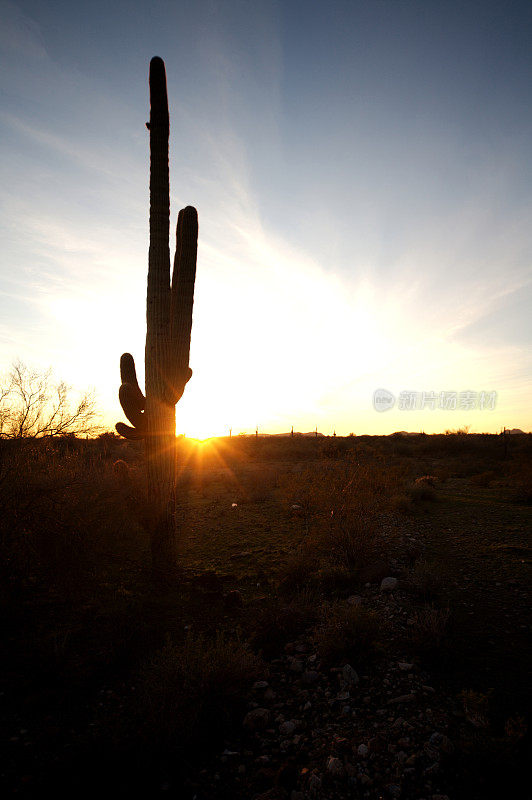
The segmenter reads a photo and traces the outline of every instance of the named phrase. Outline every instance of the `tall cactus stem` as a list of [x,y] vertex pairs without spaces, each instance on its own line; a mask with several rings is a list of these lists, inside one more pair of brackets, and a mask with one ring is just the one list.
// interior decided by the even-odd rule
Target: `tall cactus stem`
[[150,63],[150,120],[147,125],[150,135],[150,238],[148,266],[145,362],[145,398],[139,387],[133,357],[127,353],[121,357],[121,384],[119,398],[124,412],[133,427],[118,422],[115,429],[128,439],[144,439],[147,476],[147,501],[154,576],[158,581],[172,574],[175,564],[175,492],[176,474],[175,405],[181,397],[191,374],[189,360],[197,250],[198,224],[196,209],[189,206],[179,212],[172,283],[170,277],[169,230],[170,220],[168,147],[169,137],[169,119],[165,69],[163,60],[155,56]]

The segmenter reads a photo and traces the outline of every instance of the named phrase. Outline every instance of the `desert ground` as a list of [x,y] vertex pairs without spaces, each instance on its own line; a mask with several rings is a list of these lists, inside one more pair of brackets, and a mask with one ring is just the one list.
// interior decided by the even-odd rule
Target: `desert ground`
[[91,441],[74,437],[0,442],[2,654],[0,698],[3,747],[1,780],[7,794],[24,797],[112,793],[119,796],[301,800],[308,798],[412,798],[416,800],[524,798],[532,791],[527,761],[530,674],[529,583],[532,477],[532,435],[477,435],[457,432],[444,435],[235,437],[207,441],[178,439],[178,570],[171,586],[154,586],[150,578],[149,543],[143,525],[143,459],[141,446],[107,433]]

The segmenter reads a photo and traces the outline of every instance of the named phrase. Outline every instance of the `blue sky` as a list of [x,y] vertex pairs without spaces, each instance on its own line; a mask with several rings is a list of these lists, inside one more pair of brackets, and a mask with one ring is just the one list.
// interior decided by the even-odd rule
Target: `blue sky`
[[[178,408],[178,429],[199,435],[235,430],[313,429],[377,433],[398,430],[442,430],[469,424],[476,430],[499,430],[503,425],[531,430],[532,168],[532,3],[373,0],[319,4],[299,2],[94,2],[1,2],[1,165],[0,360],[6,370],[14,357],[53,370],[76,387],[95,386],[108,424],[121,418],[117,397],[119,355],[131,350],[141,366],[144,342],[148,214],[148,62],[159,54],[166,62],[171,119],[170,160],[172,227],[181,205],[196,204],[200,221],[200,248],[191,360],[194,376]],[[494,411],[392,410],[380,415],[372,407],[372,392],[381,386],[392,391],[497,391]]]

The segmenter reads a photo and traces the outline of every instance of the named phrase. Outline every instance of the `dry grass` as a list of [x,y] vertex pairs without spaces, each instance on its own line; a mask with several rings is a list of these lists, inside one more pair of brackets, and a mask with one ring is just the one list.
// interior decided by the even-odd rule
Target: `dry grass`
[[286,643],[300,635],[307,629],[315,623],[317,617],[316,604],[316,597],[309,591],[302,591],[287,602],[275,596],[271,596],[252,608],[248,624],[248,631],[252,648],[269,658],[280,653]]
[[427,606],[413,613],[413,618],[414,622],[410,629],[410,640],[416,652],[426,657],[431,657],[438,656],[441,652],[445,642],[448,631],[448,625],[450,617],[450,613],[449,609],[439,609],[433,606]]
[[321,619],[315,630],[314,635],[319,656],[328,664],[337,666],[346,661],[355,660],[357,664],[363,662],[375,654],[381,631],[381,625],[376,614],[360,606],[354,606],[344,603],[327,603],[322,607]]
[[169,642],[148,661],[138,676],[136,697],[137,713],[143,733],[150,741],[151,746],[158,741],[183,745],[185,740],[189,743],[204,737],[209,730],[219,731],[236,714],[243,709],[245,693],[250,684],[260,673],[260,661],[242,641],[231,639],[218,631],[214,639],[190,633],[181,646]]
[[[144,763],[148,796],[159,790],[160,769],[188,773],[178,747],[189,737],[198,760],[206,759],[211,735],[230,738],[233,711],[239,716],[247,685],[257,672],[253,649],[267,658],[278,656],[286,643],[314,632],[320,659],[334,667],[349,659],[356,666],[390,644],[378,617],[338,599],[381,577],[389,554],[414,562],[410,587],[424,602],[437,594],[440,585],[439,564],[418,559],[422,553],[434,559],[446,537],[456,536],[457,561],[445,565],[448,576],[455,575],[465,545],[478,597],[497,598],[497,604],[480,605],[477,628],[489,627],[491,613],[499,614],[496,630],[505,631],[517,596],[507,579],[515,577],[523,586],[526,509],[507,504],[509,498],[522,505],[530,496],[532,437],[451,436],[409,438],[357,437],[341,440],[235,438],[217,443],[218,454],[189,440],[180,440],[183,580],[166,593],[154,593],[148,579],[149,545],[141,524],[143,488],[142,447],[110,435],[94,441],[0,442],[0,587],[5,621],[3,682],[13,699],[9,727],[15,734],[22,726],[32,731],[35,750],[18,745],[11,783],[20,794],[20,776],[30,775],[32,758],[42,764],[45,784],[56,787],[56,775],[98,773],[92,734],[100,736],[102,764],[125,750],[124,767],[116,766],[117,785],[136,788],[135,766]],[[452,608],[452,651],[448,640],[449,612],[430,607],[415,612],[409,643],[416,657],[433,656],[435,666],[461,659],[462,629],[475,632],[476,619],[462,609],[461,598],[470,603],[471,586],[453,586],[448,595]],[[403,536],[427,510],[407,493],[417,475],[448,476],[444,487],[421,486],[442,501],[432,508],[423,549],[415,542],[405,548]],[[108,713],[121,733],[107,749],[105,731],[111,731],[109,716],[94,730],[88,720]],[[224,610],[222,594],[235,588],[242,594],[243,608]],[[215,592],[197,585],[191,576],[210,572],[216,575]],[[514,678],[501,669],[492,673],[504,691],[513,691]],[[494,636],[496,663],[508,664],[506,642]],[[480,482],[455,478],[496,474],[485,492]],[[482,657],[487,636],[481,630],[473,657]],[[459,686],[477,685],[478,667]],[[522,740],[517,723],[506,737]],[[492,565],[502,565],[495,590]],[[188,624],[197,632],[179,643]],[[500,594],[511,604],[500,608]],[[238,625],[245,640],[234,636]],[[502,723],[515,709],[508,706]],[[166,633],[175,644],[164,645]]]
[[366,463],[361,463],[350,457],[343,462],[320,465],[286,476],[281,482],[281,496],[287,504],[297,504],[302,523],[306,552],[312,552],[313,556],[301,555],[295,558],[290,577],[296,586],[301,585],[303,576],[307,584],[314,574],[315,582],[321,583],[326,594],[340,593],[356,580],[375,580],[387,571],[386,562],[389,555],[390,541],[382,535],[384,516],[393,506],[391,499],[404,484],[400,468],[386,466],[379,457],[366,455]]
[[375,516],[351,513],[348,519],[332,520],[324,542],[327,549],[330,560],[340,566],[359,576],[366,567],[386,557],[386,545],[379,535]]
[[285,563],[280,568],[277,575],[279,583],[279,592],[283,595],[290,595],[301,591],[310,585],[313,577],[319,568],[319,558],[316,552],[311,548],[303,546],[292,552]]
[[407,583],[409,590],[424,600],[432,599],[438,595],[443,585],[443,571],[441,565],[435,562],[430,562],[420,558],[415,564],[408,578]]
[[132,481],[136,471],[122,460],[118,468],[122,478],[117,480],[116,470],[109,461],[82,458],[76,452],[42,440],[4,449],[2,460],[0,487],[2,514],[0,518],[0,545],[2,568],[10,573],[9,586],[14,587],[20,582],[43,580],[64,590],[80,591],[91,584],[104,559],[111,552],[118,557],[133,546],[139,557],[144,557],[146,544],[137,521]]

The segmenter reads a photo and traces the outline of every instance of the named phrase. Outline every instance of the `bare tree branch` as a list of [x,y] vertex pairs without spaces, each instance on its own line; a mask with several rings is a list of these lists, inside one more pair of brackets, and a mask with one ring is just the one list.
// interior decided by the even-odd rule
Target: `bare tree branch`
[[0,438],[34,438],[43,436],[80,435],[91,435],[99,432],[102,428],[97,423],[96,401],[93,392],[87,390],[74,406],[69,399],[71,388],[65,382],[53,383],[51,370],[40,372],[29,368],[18,360],[13,365],[9,374],[0,388]]

